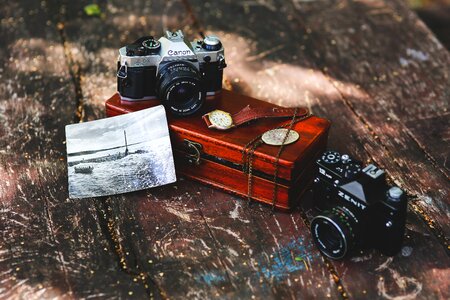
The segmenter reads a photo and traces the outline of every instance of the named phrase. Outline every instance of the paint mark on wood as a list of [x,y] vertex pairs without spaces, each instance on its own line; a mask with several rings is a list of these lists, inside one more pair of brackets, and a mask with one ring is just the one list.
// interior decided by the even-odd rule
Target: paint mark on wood
[[353,262],[360,262],[367,261],[371,259],[372,259],[372,255],[371,253],[366,255],[360,256],[356,256],[351,258],[350,260]]
[[407,55],[412,58],[419,61],[425,61],[429,60],[429,55],[419,50],[412,49],[408,48],[406,51]]
[[262,266],[261,270],[261,274],[268,279],[278,281],[284,280],[292,273],[300,271],[310,271],[311,261],[321,256],[316,252],[311,251],[312,244],[306,244],[301,237],[293,240],[286,245],[281,247],[278,251],[269,256],[274,258],[267,263],[266,260],[259,260],[259,262]]
[[250,223],[250,221],[242,218],[240,215],[239,211],[241,208],[242,207],[240,201],[238,200],[236,201],[235,202],[235,206],[233,210],[231,211],[230,212],[230,216],[232,219],[236,219],[239,220],[244,223]]
[[204,274],[203,274],[196,276],[196,280],[200,282],[203,282],[209,285],[209,286],[220,283],[224,282],[226,277],[223,275],[212,273],[206,273]]
[[178,209],[175,209],[171,207],[167,206],[165,209],[170,213],[175,215],[187,222],[191,222],[191,219],[189,214],[183,212]]
[[210,228],[212,228],[223,231],[234,237],[241,243],[243,247],[248,248],[249,248],[249,245],[241,238],[239,234],[236,233],[229,229],[221,227],[215,226],[210,226]]
[[[251,265],[256,272],[252,272],[248,269],[242,273],[235,270],[228,270],[230,274],[237,274],[241,277],[253,278],[250,282],[258,281],[262,284],[265,277],[269,282],[288,280],[291,274],[299,272],[312,271],[311,266],[313,261],[321,255],[310,250],[314,245],[309,243],[305,244],[305,241],[301,238],[291,240],[291,241],[285,245],[281,245],[280,249],[270,254],[268,259],[267,253],[261,253],[254,258],[251,258]],[[209,285],[219,285],[226,281],[227,275],[224,270],[218,270],[210,272],[204,272],[194,276],[195,280],[200,283],[206,283]],[[239,269],[239,264],[234,266]]]
[[[393,257],[390,257],[375,270],[380,272],[386,270],[389,272],[390,277],[380,276],[378,282],[377,287],[379,295],[387,299],[394,300],[404,300],[415,299],[419,294],[422,290],[422,284],[417,279],[413,277],[401,276],[399,272],[391,268],[390,265],[393,261]],[[392,280],[399,289],[389,290],[393,289]]]

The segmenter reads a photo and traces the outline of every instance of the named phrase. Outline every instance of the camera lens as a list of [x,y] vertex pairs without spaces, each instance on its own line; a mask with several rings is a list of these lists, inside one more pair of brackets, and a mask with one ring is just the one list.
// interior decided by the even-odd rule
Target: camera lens
[[311,230],[313,238],[320,251],[332,259],[339,259],[344,257],[353,246],[355,241],[356,225],[357,221],[355,217],[348,209],[341,207],[334,207],[333,209],[315,217],[311,223]]
[[184,116],[193,114],[200,109],[205,99],[205,93],[202,84],[200,73],[191,63],[184,61],[177,61],[175,62],[171,62],[161,67],[158,75],[156,87],[158,97],[162,103],[164,105],[170,109],[175,115]]

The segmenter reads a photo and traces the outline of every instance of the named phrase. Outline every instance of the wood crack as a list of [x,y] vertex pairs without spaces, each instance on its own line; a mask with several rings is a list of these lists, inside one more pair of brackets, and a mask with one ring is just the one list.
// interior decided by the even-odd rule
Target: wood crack
[[448,255],[450,256],[450,246],[448,237],[447,237],[438,223],[434,221],[424,209],[414,201],[410,201],[409,203],[409,207],[413,209],[416,213],[416,214],[420,215],[422,219],[444,247],[447,254]]
[[119,230],[114,218],[112,206],[110,202],[112,198],[106,197],[102,197],[95,204],[96,211],[100,226],[101,229],[110,247],[117,258],[117,263],[120,270],[134,279],[140,281],[150,299],[155,299],[154,291],[157,290],[161,299],[168,299],[166,292],[161,288],[158,285],[150,276],[147,272],[139,271],[144,269],[139,266],[137,262],[133,269],[128,265],[125,251],[119,235]]
[[59,34],[62,44],[66,61],[72,81],[74,85],[75,99],[75,105],[76,107],[74,115],[74,122],[79,123],[83,122],[85,118],[85,104],[83,100],[83,94],[81,84],[80,66],[74,60],[71,51],[68,46],[67,37],[65,30],[65,22],[63,18],[63,13],[65,10],[65,6],[64,4],[60,7],[59,16],[60,20],[57,21],[57,30]]
[[[263,218],[270,217],[274,218],[277,222],[275,214],[271,207],[264,207],[262,204],[253,202],[247,202],[245,211],[247,218],[251,219],[253,224],[257,224],[256,215],[262,216]],[[261,240],[263,239],[263,234],[259,226],[252,226],[252,229],[255,235]],[[281,253],[281,246],[273,232],[270,231],[268,226],[266,223],[267,229],[270,233],[275,242],[277,249],[278,253]],[[262,276],[265,282],[275,291],[275,287],[271,283],[266,276]],[[307,271],[309,267],[307,263],[303,262]],[[258,244],[259,248],[263,253],[263,249]],[[295,298],[295,294],[291,294],[291,297]],[[291,252],[291,256],[293,256],[292,250]],[[295,258],[291,258],[294,260],[295,262]],[[285,262],[282,263],[285,264]],[[274,293],[276,296],[275,292]]]
[[[349,297],[345,287],[344,286],[340,276],[338,272],[329,258],[324,255],[323,253],[319,251],[321,256],[324,261],[328,271],[334,282],[341,298],[345,300],[350,298]],[[305,213],[301,208],[299,211],[301,218],[303,222],[307,228],[310,228],[310,223]]]
[[[338,273],[331,262],[321,253],[322,256],[325,262],[326,267],[332,278],[336,286],[338,292],[342,299],[348,299],[348,295]],[[193,22],[193,28],[195,28],[200,36],[204,37],[205,30],[196,16],[188,0],[182,0],[183,3],[191,18]],[[303,212],[301,210],[301,215],[302,219],[305,224],[309,229],[309,222]],[[212,236],[215,243],[217,242],[212,233],[200,209],[199,209],[206,225],[209,231]],[[273,287],[269,282],[269,286]]]
[[[49,237],[51,241],[55,246],[55,250],[57,259],[61,267],[61,270],[64,276],[64,281],[68,288],[69,295],[73,295],[73,289],[69,279],[69,273],[67,269],[63,254],[59,248],[54,224],[51,211],[50,210],[50,205],[49,201],[47,197],[43,197],[44,210],[47,228],[50,235]],[[64,52],[66,52],[66,48],[64,40],[60,34],[62,43],[64,48]],[[45,186],[45,182],[41,182],[41,186]],[[39,176],[37,181],[41,181],[41,177]],[[48,2],[44,1],[45,5],[48,6]],[[67,62],[67,55],[66,60]]]
[[[160,298],[167,299],[166,294],[147,273],[131,270],[126,263],[126,257],[124,252],[124,248],[120,241],[117,226],[112,215],[112,209],[108,198],[100,199],[101,205],[96,202],[95,209],[100,227],[112,251],[117,258],[117,262],[119,269],[129,276],[133,277],[133,280],[141,282],[149,298],[152,299],[156,296],[153,293],[154,289],[159,291]],[[81,81],[80,65],[74,59],[68,44],[68,39],[65,30],[64,12],[66,8],[64,4],[59,8],[57,26],[57,30],[64,50],[64,54],[71,78],[74,85],[75,99],[75,110],[73,122],[78,123],[84,122],[86,114]]]
[[436,160],[426,149],[419,141],[411,132],[401,121],[400,123],[405,127],[405,131],[408,136],[413,140],[421,151],[431,164],[443,174],[447,179],[448,180],[450,180],[450,176],[447,172],[449,171],[445,166],[441,167]]

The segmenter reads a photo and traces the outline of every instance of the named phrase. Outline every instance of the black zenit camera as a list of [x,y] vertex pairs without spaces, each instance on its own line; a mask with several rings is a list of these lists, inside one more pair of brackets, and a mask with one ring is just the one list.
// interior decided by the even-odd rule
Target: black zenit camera
[[321,211],[311,222],[311,230],[314,241],[322,253],[333,259],[343,258],[350,250],[361,248],[376,248],[386,255],[393,256],[401,249],[405,228],[407,201],[405,193],[399,188],[395,186],[391,187],[387,185],[384,171],[371,164],[362,169],[360,162],[354,160],[347,154],[342,155],[334,151],[326,151],[317,162],[318,172],[314,182],[313,190],[314,194],[314,202],[317,209]]
[[117,77],[117,86],[122,100],[129,101],[157,99],[175,114],[180,116],[191,115],[200,109],[206,97],[220,92],[222,87],[223,70],[226,66],[223,47],[219,39],[214,36],[207,36],[202,40],[190,42],[185,39],[182,31],[172,32],[167,31],[165,36],[157,40],[150,36],[140,38],[130,45],[120,48],[119,53]]

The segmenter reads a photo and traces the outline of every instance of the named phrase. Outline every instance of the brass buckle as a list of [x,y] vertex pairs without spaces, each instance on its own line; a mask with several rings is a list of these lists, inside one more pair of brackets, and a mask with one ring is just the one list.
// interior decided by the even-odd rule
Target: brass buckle
[[203,151],[203,148],[201,144],[196,142],[191,141],[187,139],[184,139],[184,143],[186,146],[189,153],[186,154],[189,163],[196,165],[200,164],[201,155]]

